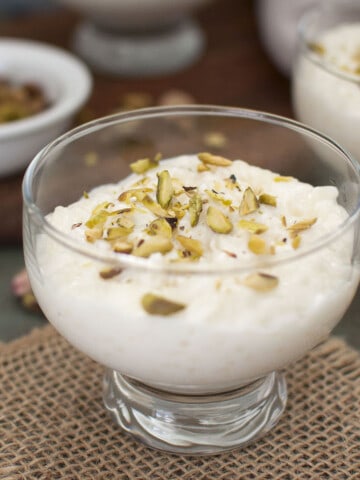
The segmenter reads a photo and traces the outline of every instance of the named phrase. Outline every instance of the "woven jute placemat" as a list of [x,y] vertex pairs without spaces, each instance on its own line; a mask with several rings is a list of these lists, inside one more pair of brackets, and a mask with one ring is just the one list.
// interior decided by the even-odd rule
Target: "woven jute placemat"
[[213,480],[266,479],[286,480],[299,479],[360,479],[360,354],[339,339],[331,338],[289,369],[287,375],[289,394],[288,406],[278,425],[262,439],[246,448],[211,457],[189,457],[167,454],[152,450],[133,440],[112,423],[102,404],[102,368],[75,350],[48,325],[15,342],[0,346],[1,376],[0,383],[0,480],[44,479],[86,480],[90,479]]

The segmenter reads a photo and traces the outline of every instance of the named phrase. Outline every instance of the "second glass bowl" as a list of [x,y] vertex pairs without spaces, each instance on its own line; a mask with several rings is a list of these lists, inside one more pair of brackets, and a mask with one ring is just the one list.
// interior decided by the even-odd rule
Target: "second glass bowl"
[[325,133],[349,150],[356,159],[360,162],[360,143],[358,133],[360,126],[360,3],[355,0],[346,0],[342,1],[324,1],[304,14],[299,25],[297,55],[294,65],[292,76],[292,89],[293,103],[296,116],[299,120]]

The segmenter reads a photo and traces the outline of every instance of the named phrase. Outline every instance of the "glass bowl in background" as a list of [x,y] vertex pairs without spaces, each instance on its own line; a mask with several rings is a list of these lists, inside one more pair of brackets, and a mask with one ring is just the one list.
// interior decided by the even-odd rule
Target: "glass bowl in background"
[[[299,24],[297,54],[292,75],[292,95],[295,114],[299,120],[325,133],[350,151],[355,158],[360,162],[360,141],[358,133],[360,126],[360,4],[355,0],[321,2],[318,6],[305,13]],[[340,41],[332,39],[325,49],[321,39],[323,35],[342,27],[349,27],[353,28],[351,32],[339,31],[339,35],[343,38],[343,46],[334,48],[335,44]],[[342,65],[341,61],[341,55],[345,57]]]
[[[287,395],[282,369],[324,340],[341,318],[350,303],[358,284],[358,239],[360,184],[359,169],[349,156],[331,140],[296,122],[261,112],[213,106],[185,106],[142,110],[100,119],[65,134],[38,154],[26,172],[23,185],[24,205],[24,249],[27,268],[36,297],[47,318],[70,343],[105,367],[104,402],[117,424],[150,446],[177,453],[210,454],[247,444],[266,432],[277,422],[285,406]],[[162,153],[164,159],[208,150],[210,143],[213,152],[231,159],[236,159],[317,185],[331,185],[339,188],[338,202],[347,212],[346,219],[336,221],[331,230],[311,243],[285,254],[260,255],[243,262],[230,257],[215,264],[197,262],[160,264],[149,259],[98,249],[94,243],[83,242],[82,225],[56,225],[57,212],[81,198],[82,194],[91,202],[93,188],[105,184],[115,184],[129,175],[131,161]],[[164,296],[187,306],[183,310],[169,316],[147,314],[141,306],[142,300],[147,293]],[[242,285],[242,280],[260,272],[279,278],[277,289],[267,292],[254,291]],[[314,144],[321,146],[321,155],[317,156]],[[99,272],[109,272],[105,280]]]
[[162,75],[182,70],[197,61],[205,49],[205,36],[201,27],[193,16],[193,12],[210,2],[211,0],[102,0],[56,0],[84,14],[85,20],[77,26],[73,40],[75,51],[92,66],[97,70],[119,76],[143,76]]

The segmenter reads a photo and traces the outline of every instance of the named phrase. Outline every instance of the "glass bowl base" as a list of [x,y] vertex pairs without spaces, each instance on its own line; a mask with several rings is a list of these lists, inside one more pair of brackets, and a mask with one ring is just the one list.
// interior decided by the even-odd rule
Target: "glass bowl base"
[[275,372],[249,385],[230,392],[208,395],[185,395],[169,393],[152,388],[121,375],[117,371],[107,370],[104,380],[104,402],[114,421],[123,429],[150,447],[178,454],[201,455],[215,454],[247,445],[267,432],[276,424],[286,405],[287,395],[286,383],[282,374]]
[[189,66],[199,58],[205,48],[205,40],[203,32],[197,23],[192,18],[187,18],[178,23],[159,30],[152,30],[146,33],[142,32],[138,33],[134,32],[108,31],[102,29],[93,23],[85,21],[79,25],[75,33],[73,43],[74,50],[97,71],[108,73],[118,76],[131,77],[143,77],[173,73]]

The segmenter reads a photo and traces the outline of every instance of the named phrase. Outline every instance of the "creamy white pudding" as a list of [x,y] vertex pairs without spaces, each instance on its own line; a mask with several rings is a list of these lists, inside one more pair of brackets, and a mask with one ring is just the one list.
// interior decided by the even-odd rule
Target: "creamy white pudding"
[[[237,387],[279,368],[298,358],[326,337],[345,311],[357,287],[358,277],[352,266],[353,234],[350,230],[312,253],[306,253],[315,245],[334,233],[349,215],[337,202],[338,190],[332,186],[316,187],[248,164],[239,160],[233,162],[206,154],[201,156],[187,155],[167,160],[143,160],[132,164],[133,173],[117,184],[99,186],[68,207],[58,206],[46,219],[51,225],[77,242],[80,248],[86,247],[97,254],[124,261],[123,265],[103,263],[63,246],[47,234],[40,234],[37,243],[38,272],[28,263],[33,289],[44,312],[58,330],[78,348],[102,364],[148,384],[173,391],[217,392]],[[146,267],[130,267],[138,261]]]
[[314,41],[302,46],[293,72],[293,102],[296,115],[301,121],[327,134],[346,148],[360,161],[360,142],[358,133],[360,126],[360,22],[343,24],[329,29],[317,36]]

